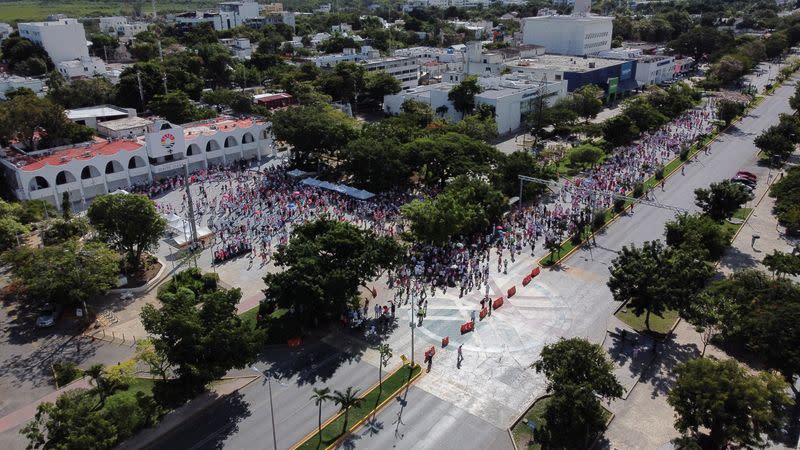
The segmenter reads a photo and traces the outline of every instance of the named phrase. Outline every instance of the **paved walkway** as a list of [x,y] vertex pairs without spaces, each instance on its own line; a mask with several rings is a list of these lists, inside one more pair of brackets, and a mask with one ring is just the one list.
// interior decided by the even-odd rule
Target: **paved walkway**
[[0,433],[2,433],[26,423],[34,418],[38,406],[43,403],[48,402],[55,402],[58,397],[65,392],[79,388],[88,389],[92,388],[88,377],[84,377],[35,401],[20,408],[1,418],[0,419]]

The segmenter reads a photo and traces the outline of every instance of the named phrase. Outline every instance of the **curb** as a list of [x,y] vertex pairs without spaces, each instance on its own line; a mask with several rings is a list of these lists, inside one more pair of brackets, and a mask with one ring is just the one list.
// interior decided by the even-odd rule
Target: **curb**
[[110,289],[108,292],[112,294],[139,293],[148,291],[151,287],[158,284],[162,280],[162,276],[166,269],[166,265],[164,261],[157,257],[158,262],[161,264],[161,267],[157,274],[153,278],[143,285],[138,287],[132,288],[126,288]]

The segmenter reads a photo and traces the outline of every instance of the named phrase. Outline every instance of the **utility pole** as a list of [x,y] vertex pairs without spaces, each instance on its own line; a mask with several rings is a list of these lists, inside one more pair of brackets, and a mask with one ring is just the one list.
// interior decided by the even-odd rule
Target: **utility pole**
[[151,0],[151,2],[153,13],[153,19],[155,20],[157,19],[157,15],[156,6],[155,0]]
[[189,179],[188,174],[189,176],[188,162],[185,167],[184,180],[185,190],[187,198],[189,218],[190,222],[191,244],[194,244],[197,240],[197,233],[193,203],[190,190]]

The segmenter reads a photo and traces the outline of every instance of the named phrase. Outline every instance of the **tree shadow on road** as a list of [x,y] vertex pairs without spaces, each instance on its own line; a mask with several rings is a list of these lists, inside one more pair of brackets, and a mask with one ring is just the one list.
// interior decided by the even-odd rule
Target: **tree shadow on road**
[[[239,423],[243,420],[251,415],[250,406],[243,398],[243,395],[239,392],[235,392],[215,402],[213,409],[215,417],[224,417],[226,420],[223,426],[215,430],[205,430],[203,431],[211,433],[205,441],[201,442],[199,448],[209,448],[220,449],[225,448],[225,442],[228,437],[235,434],[239,431]],[[265,437],[270,434],[271,430],[264,430]],[[197,431],[200,432],[204,430]]]
[[626,367],[632,377],[639,377],[646,371],[653,359],[652,349],[654,344],[654,338],[637,333],[625,332],[617,327],[614,331],[609,333],[610,341],[606,341],[606,345],[607,351],[613,362],[622,367]]

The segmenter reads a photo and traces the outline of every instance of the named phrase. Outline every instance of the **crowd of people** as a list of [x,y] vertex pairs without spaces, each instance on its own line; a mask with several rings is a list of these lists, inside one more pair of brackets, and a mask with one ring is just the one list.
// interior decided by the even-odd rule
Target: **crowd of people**
[[[713,100],[689,111],[657,130],[645,134],[634,144],[619,148],[601,164],[563,183],[561,188],[538,204],[513,208],[500,223],[484,233],[461,238],[444,246],[416,244],[408,248],[404,265],[388,274],[388,286],[395,294],[388,305],[374,305],[376,318],[394,318],[394,308],[415,301],[421,320],[425,317],[428,297],[454,290],[461,297],[477,291],[488,300],[490,272],[504,273],[527,248],[533,254],[539,240],[559,242],[591,222],[593,210],[611,208],[616,195],[624,195],[651,176],[701,135],[711,132],[715,120]],[[215,265],[246,254],[252,262],[260,258],[262,267],[268,264],[276,246],[287,244],[294,226],[324,216],[349,222],[382,235],[395,236],[401,231],[400,206],[416,197],[411,191],[396,191],[377,195],[371,199],[359,200],[342,193],[304,184],[301,179],[290,176],[285,165],[278,164],[265,169],[254,170],[240,164],[194,172],[189,181],[199,186],[199,195],[193,195],[196,216],[214,232],[212,247]],[[183,186],[183,177],[176,177],[138,188],[152,197]],[[183,193],[181,207],[157,202],[162,213],[175,213],[186,216],[187,196]],[[369,315],[365,305],[364,311],[356,310],[347,313],[351,323],[362,323]]]

